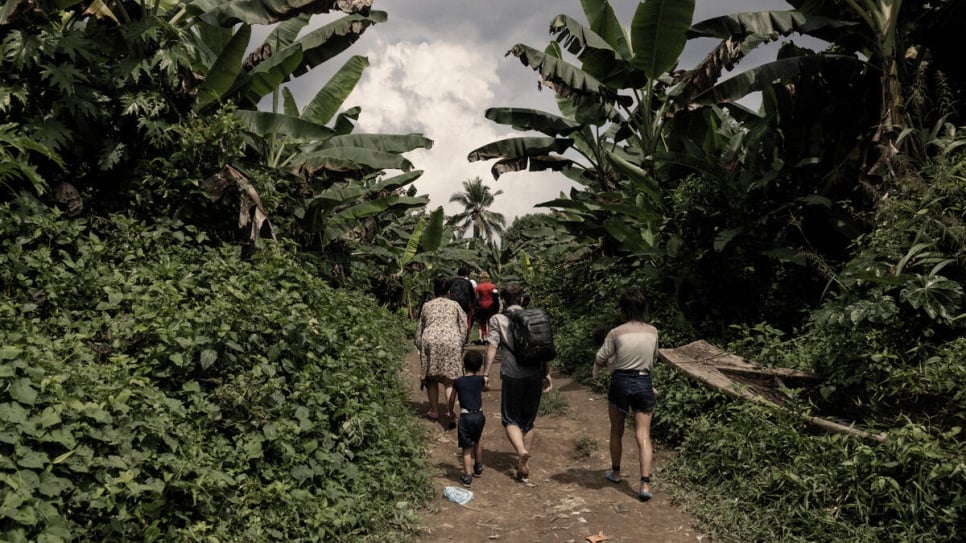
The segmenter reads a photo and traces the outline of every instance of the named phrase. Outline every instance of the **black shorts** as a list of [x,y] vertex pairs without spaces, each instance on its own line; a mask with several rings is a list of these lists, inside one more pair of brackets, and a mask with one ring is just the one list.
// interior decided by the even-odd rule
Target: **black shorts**
[[461,413],[459,417],[458,428],[457,432],[458,436],[458,446],[461,448],[467,448],[474,447],[480,440],[485,424],[485,415],[481,410],[475,412]]
[[650,374],[642,374],[615,372],[611,378],[608,396],[608,403],[626,415],[629,411],[646,413],[653,412],[656,404],[656,399],[653,389]]
[[538,413],[542,395],[543,381],[543,374],[538,372],[532,376],[520,378],[514,378],[501,375],[501,414],[503,426],[515,425],[524,433],[529,432],[534,426],[535,420]]

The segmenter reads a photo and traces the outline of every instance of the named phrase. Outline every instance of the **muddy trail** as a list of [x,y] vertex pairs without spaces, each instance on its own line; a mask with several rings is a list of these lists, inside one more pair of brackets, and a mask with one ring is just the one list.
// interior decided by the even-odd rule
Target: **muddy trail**
[[667,483],[661,480],[661,468],[672,452],[655,443],[655,459],[652,489],[655,497],[646,503],[638,501],[636,481],[639,477],[639,462],[632,427],[625,432],[622,468],[623,482],[615,484],[604,479],[603,474],[609,468],[607,402],[605,397],[563,375],[553,374],[554,386],[568,405],[565,413],[537,417],[529,480],[536,486],[526,486],[515,479],[516,458],[500,423],[499,408],[500,395],[499,364],[495,364],[491,374],[491,390],[484,392],[484,410],[487,420],[482,440],[484,473],[472,483],[473,500],[461,506],[443,497],[446,486],[460,487],[461,459],[455,430],[445,429],[445,416],[435,423],[424,416],[429,407],[425,392],[419,389],[419,355],[414,351],[407,356],[404,375],[410,394],[411,409],[424,429],[435,498],[423,512],[416,540],[423,542],[487,542],[491,541],[579,543],[605,541],[620,543],[642,542],[691,543],[712,541],[712,537],[696,526],[696,521],[682,506],[671,501]]

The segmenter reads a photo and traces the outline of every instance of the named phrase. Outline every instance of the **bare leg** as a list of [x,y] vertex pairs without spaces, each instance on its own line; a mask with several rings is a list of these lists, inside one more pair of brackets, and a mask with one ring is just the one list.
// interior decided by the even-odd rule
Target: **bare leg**
[[427,383],[427,388],[426,388],[429,405],[431,414],[435,413],[438,414],[439,410],[439,405],[438,398],[439,390],[438,385],[435,381]]
[[532,445],[533,435],[533,430],[524,435],[519,427],[513,424],[505,426],[506,434],[518,457],[518,475],[522,477],[527,477],[529,473],[528,463],[530,456],[528,445]]
[[454,411],[456,398],[453,392],[453,380],[448,378],[444,378],[443,383],[447,408],[450,416],[450,422],[456,423]]
[[[652,417],[652,412],[645,413],[637,412],[635,415],[635,423],[636,427],[635,436],[639,449],[640,455],[641,477],[650,477],[652,468],[653,456],[652,444],[650,434],[650,428]],[[650,492],[650,485],[647,483],[641,483],[641,490]]]
[[523,440],[527,453],[521,456],[521,466],[523,473],[523,477],[529,477],[529,462],[533,448],[533,444],[535,436],[535,431],[532,429],[523,434]]
[[[608,411],[610,422],[610,437],[609,446],[612,463],[612,467],[617,468],[621,467],[622,451],[622,439],[625,428],[625,414],[610,404]],[[620,480],[620,473],[616,472],[611,475],[615,481]]]
[[473,455],[474,447],[465,447],[462,449],[463,471],[464,474],[473,474]]
[[480,442],[477,442],[473,449],[473,455],[475,463],[482,464],[482,446]]

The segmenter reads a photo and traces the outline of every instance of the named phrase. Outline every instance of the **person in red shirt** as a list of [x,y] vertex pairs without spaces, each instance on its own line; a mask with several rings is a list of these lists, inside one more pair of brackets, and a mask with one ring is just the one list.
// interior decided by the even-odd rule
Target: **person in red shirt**
[[474,314],[474,320],[478,321],[479,329],[479,339],[473,343],[480,344],[485,344],[488,331],[488,322],[491,317],[499,311],[499,300],[496,285],[491,282],[490,275],[485,270],[480,273],[480,281],[475,288],[476,306]]

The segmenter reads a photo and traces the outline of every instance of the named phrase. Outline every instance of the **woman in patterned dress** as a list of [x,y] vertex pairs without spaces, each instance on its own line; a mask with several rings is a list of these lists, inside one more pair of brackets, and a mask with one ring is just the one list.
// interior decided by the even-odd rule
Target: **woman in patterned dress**
[[[449,299],[450,281],[440,276],[434,282],[434,298],[425,303],[422,308],[415,339],[415,345],[419,351],[422,377],[430,407],[426,416],[432,420],[439,420],[439,384],[443,385],[445,393],[444,406],[449,405],[453,380],[462,375],[462,350],[467,331],[467,315],[456,301]],[[454,413],[448,413],[448,428],[454,428],[456,420]]]

